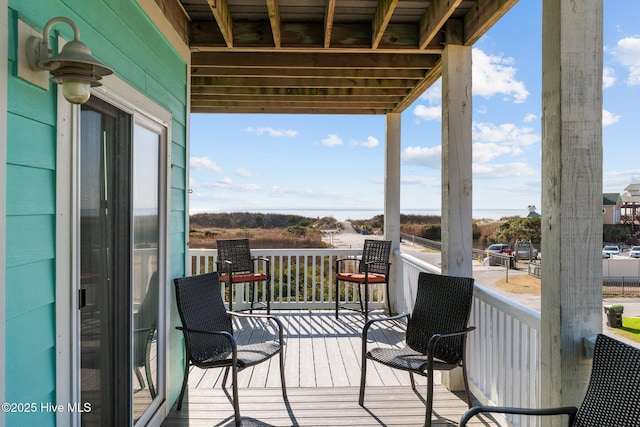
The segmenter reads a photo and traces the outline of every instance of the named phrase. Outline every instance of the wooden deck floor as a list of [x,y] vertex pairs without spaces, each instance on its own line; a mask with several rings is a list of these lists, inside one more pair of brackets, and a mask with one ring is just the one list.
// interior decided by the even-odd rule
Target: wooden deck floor
[[[369,361],[365,402],[364,408],[358,405],[360,373],[362,314],[344,311],[336,321],[332,311],[283,311],[275,313],[284,323],[286,344],[285,373],[288,397],[286,401],[282,398],[277,358],[239,373],[239,398],[244,426],[406,426],[423,425],[425,413],[424,394],[426,390],[426,379],[416,376],[419,394],[412,391],[408,374]],[[203,370],[192,367],[189,378],[189,387],[181,412],[173,408],[163,425],[168,427],[187,426],[221,426],[234,425],[229,383],[226,389],[221,389],[222,369]],[[467,407],[462,395],[449,392],[440,384],[440,376],[436,374],[433,425],[456,425]],[[403,339],[402,326],[385,322],[385,327],[377,330],[373,336],[376,342],[370,342],[369,346],[397,346]],[[252,325],[242,322],[237,329],[239,342],[248,342],[264,338],[252,332]],[[498,425],[480,417],[475,425]],[[273,334],[275,330],[271,329],[266,334]]]

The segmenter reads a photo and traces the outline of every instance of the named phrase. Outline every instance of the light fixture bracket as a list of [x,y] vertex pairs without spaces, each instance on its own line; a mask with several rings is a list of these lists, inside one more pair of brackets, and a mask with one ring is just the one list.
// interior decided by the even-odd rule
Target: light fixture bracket
[[[65,96],[71,103],[83,103],[88,99],[88,88],[102,85],[100,81],[103,76],[112,74],[113,70],[95,58],[86,44],[80,41],[79,29],[73,21],[65,17],[55,17],[48,21],[43,30],[43,37],[30,37],[25,45],[27,61],[31,69],[35,71],[49,71],[52,75],[51,82],[64,85],[67,81],[84,82],[80,87],[84,87],[85,96],[74,95],[71,99],[64,90]],[[66,23],[73,29],[74,39],[64,45],[58,54],[52,55],[53,51],[49,45],[50,33],[52,26],[60,22]],[[77,101],[84,98],[84,101]]]

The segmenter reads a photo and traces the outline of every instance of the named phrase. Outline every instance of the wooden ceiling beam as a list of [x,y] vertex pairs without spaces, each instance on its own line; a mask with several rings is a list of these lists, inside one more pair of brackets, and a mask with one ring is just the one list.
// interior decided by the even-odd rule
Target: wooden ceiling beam
[[301,108],[293,104],[290,106],[268,106],[257,104],[234,107],[220,107],[214,104],[212,105],[207,104],[191,103],[191,113],[231,114],[323,114],[332,115],[336,114],[365,115],[383,115],[391,112],[387,109],[376,109],[363,107],[362,109],[341,109],[330,107]]
[[372,42],[371,46],[375,50],[378,46],[383,36],[399,0],[379,0],[372,23]]
[[403,97],[395,95],[394,96],[378,95],[348,95],[334,96],[306,95],[302,96],[290,95],[255,95],[219,94],[212,95],[204,93],[197,92],[192,94],[191,99],[200,101],[209,100],[222,100],[245,101],[255,102],[259,100],[261,102],[270,102],[282,100],[296,101],[309,101],[330,103],[335,102],[351,102],[359,104],[364,102],[391,103],[394,105],[401,101]]
[[273,36],[274,44],[276,48],[281,48],[281,24],[279,8],[279,0],[266,0],[268,13],[272,31]]
[[296,97],[319,96],[323,97],[354,96],[385,96],[402,97],[406,96],[410,91],[406,88],[378,88],[374,89],[368,88],[298,88],[284,87],[278,88],[256,87],[228,87],[228,88],[213,86],[192,86],[192,95],[198,94],[205,95],[250,96],[257,98],[264,96],[277,96]]
[[423,69],[355,69],[351,70],[323,68],[319,69],[307,68],[264,68],[201,66],[192,67],[191,76],[197,76],[220,77],[253,77],[257,76],[266,77],[296,77],[319,78],[342,78],[365,79],[375,78],[396,79],[422,79],[426,73]]
[[278,51],[255,51],[193,52],[192,57],[192,66],[216,66],[239,67],[272,68],[331,68],[340,69],[367,68],[371,69],[382,68],[395,69],[399,68],[412,69],[429,69],[434,66],[440,56],[428,54],[413,54],[376,52],[368,53],[341,53],[321,51],[311,52],[289,52],[280,50]]
[[249,87],[288,87],[317,88],[343,88],[347,87],[372,88],[411,88],[416,84],[417,80],[409,79],[319,79],[299,78],[245,77],[236,78],[230,77],[196,77],[191,78],[192,86]]
[[463,0],[434,0],[420,20],[419,27],[419,48],[424,49],[428,46],[440,31],[462,1]]
[[467,12],[464,18],[464,45],[473,45],[483,35],[503,16],[519,1],[517,0],[478,0],[475,6]]
[[327,0],[325,11],[324,26],[324,42],[323,44],[324,48],[329,48],[331,43],[332,32],[334,20],[335,8],[336,4],[336,0]]
[[226,0],[206,0],[211,10],[221,32],[228,48],[233,47],[233,20]]

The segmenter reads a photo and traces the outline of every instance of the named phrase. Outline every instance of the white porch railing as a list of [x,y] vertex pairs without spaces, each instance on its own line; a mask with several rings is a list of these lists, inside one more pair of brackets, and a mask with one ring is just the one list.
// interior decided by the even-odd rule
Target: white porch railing
[[[488,290],[476,283],[475,293],[470,323],[478,329],[469,335],[468,352],[468,372],[470,385],[475,396],[484,404],[503,406],[540,407],[540,363],[539,356],[540,330],[540,313]],[[278,309],[322,308],[335,309],[335,291],[333,277],[336,258],[355,257],[361,253],[361,249],[255,249],[252,254],[270,259],[272,279],[269,284],[275,293],[271,308]],[[400,251],[395,251],[393,261],[397,268],[397,280],[396,299],[397,311],[411,311],[415,296],[419,271],[440,272],[439,268]],[[216,250],[193,249],[189,251],[191,261],[189,274],[203,273],[215,270]],[[384,307],[385,292],[380,289],[371,293],[370,307]],[[510,417],[509,422],[516,426],[531,426],[536,424],[534,417]],[[341,296],[341,303],[357,301],[355,288],[349,288],[348,292]],[[238,300],[246,303],[241,289]]]
[[[335,309],[335,284],[333,278],[335,267],[335,260],[343,258],[355,258],[362,253],[361,249],[336,248],[338,249],[251,249],[252,256],[263,257],[270,260],[271,280],[269,284],[273,297],[271,304],[272,309]],[[216,270],[216,259],[217,251],[213,249],[190,249],[189,253],[191,261],[188,267],[187,275],[200,274]],[[340,304],[357,302],[357,287],[350,284],[341,284]],[[370,295],[369,307],[373,309],[384,307],[385,293],[383,286],[376,285]],[[236,290],[236,300],[233,307],[248,307],[247,291],[248,287],[238,286]],[[353,263],[344,263],[345,268],[353,270],[357,265]],[[259,287],[257,291],[259,295],[263,295],[265,290]]]
[[[510,406],[535,408],[540,406],[540,363],[539,356],[540,328],[540,313],[489,290],[476,283],[470,323],[477,329],[469,335],[468,348],[468,376],[473,394],[484,404],[500,406]],[[400,267],[398,275],[403,286],[397,290],[399,310],[410,311],[415,297],[418,275],[421,270],[440,274],[440,269],[414,257],[400,252],[395,252]],[[511,416],[507,418],[513,426],[530,426],[537,425],[534,417]]]

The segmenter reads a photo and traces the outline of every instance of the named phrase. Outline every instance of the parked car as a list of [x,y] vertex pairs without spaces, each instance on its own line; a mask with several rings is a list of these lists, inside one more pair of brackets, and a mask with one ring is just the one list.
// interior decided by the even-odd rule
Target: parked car
[[531,253],[531,258],[532,260],[537,258],[538,256],[538,249],[537,249],[532,245],[531,244],[531,249],[530,251],[528,247],[518,247],[517,252],[517,258],[520,259],[529,259]]
[[619,256],[620,254],[620,249],[618,246],[608,245],[604,247],[602,251],[602,257],[605,258],[609,258],[613,255],[615,255]]
[[629,258],[640,258],[640,246],[635,246],[631,247],[629,254]]
[[501,253],[507,255],[511,255],[513,254],[513,250],[510,244],[492,244],[487,248],[486,252],[486,256],[488,256],[490,252],[493,253]]

